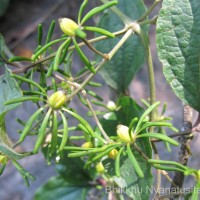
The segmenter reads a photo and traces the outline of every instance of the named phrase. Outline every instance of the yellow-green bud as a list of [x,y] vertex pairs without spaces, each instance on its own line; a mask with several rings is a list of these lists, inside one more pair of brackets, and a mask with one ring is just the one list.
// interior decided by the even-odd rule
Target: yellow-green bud
[[85,148],[93,148],[94,147],[92,142],[84,142],[86,143],[82,144],[82,147]]
[[3,155],[0,155],[0,164],[2,164],[6,163],[7,159],[7,157]]
[[114,159],[117,157],[118,153],[119,152],[115,149],[111,150],[108,154],[108,157]]
[[79,28],[77,23],[72,20],[68,18],[61,18],[57,21],[59,21],[60,27],[63,32],[69,36],[73,36],[77,35],[75,33],[75,31]]
[[54,93],[49,97],[48,102],[51,107],[55,109],[58,109],[62,107],[66,102],[67,98],[64,92],[62,91],[58,91]]
[[131,138],[130,138],[128,130],[130,129],[126,126],[122,125],[118,125],[117,128],[117,134],[120,140],[127,143],[130,142],[131,142]]
[[107,106],[108,109],[112,111],[116,110],[117,106],[116,105],[113,101],[108,101]]
[[105,171],[105,169],[102,163],[103,162],[99,162],[96,166],[96,171],[99,173],[104,173]]

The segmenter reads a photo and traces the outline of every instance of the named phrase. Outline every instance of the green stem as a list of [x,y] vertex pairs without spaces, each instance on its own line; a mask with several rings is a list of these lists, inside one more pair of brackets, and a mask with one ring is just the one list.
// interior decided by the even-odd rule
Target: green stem
[[105,58],[105,57],[104,53],[103,53],[99,51],[90,44],[86,39],[82,39],[83,41],[88,47],[89,48],[97,54],[104,58]]
[[109,137],[104,130],[95,112],[88,98],[86,96],[85,99],[87,103],[90,110],[91,111],[97,125],[103,136],[109,144],[110,141],[110,138]]
[[134,34],[133,30],[131,29],[127,30],[127,31],[121,39],[116,45],[110,52],[108,55],[109,56],[109,60],[112,58],[119,49],[127,40],[132,34]]
[[[156,101],[156,88],[155,83],[154,70],[152,58],[150,47],[149,43],[148,36],[146,36],[142,30],[141,31],[139,34],[140,37],[143,44],[145,50],[147,63],[148,71],[149,80],[150,94],[150,105],[153,105]],[[161,182],[161,170],[157,170],[157,174],[156,189],[159,189],[156,191],[159,191]],[[154,109],[150,114],[150,120],[151,122],[155,121],[155,120],[157,109]],[[153,143],[152,142],[152,146],[155,156],[156,159],[159,160],[159,156],[156,145]],[[149,131],[152,132],[154,131],[154,127],[153,126],[149,128]]]
[[138,20],[136,21],[139,22],[140,22],[147,18],[148,16],[157,5],[161,0],[155,0],[154,2],[142,17]]
[[[143,32],[142,29],[139,35],[141,39],[145,50],[147,63],[148,71],[149,80],[150,94],[150,105],[153,105],[156,101],[156,88],[155,83],[154,70],[152,58],[150,47],[149,43],[148,38]],[[150,121],[152,121],[152,123],[155,119],[155,115],[156,111],[154,109],[150,114]]]

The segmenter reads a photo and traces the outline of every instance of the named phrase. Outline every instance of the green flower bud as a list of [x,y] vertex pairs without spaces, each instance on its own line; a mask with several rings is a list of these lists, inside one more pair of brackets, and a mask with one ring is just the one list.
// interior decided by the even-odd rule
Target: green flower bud
[[76,35],[75,31],[79,28],[77,23],[72,20],[68,18],[61,18],[57,21],[59,21],[60,27],[63,32],[69,36],[74,36]]
[[99,173],[104,173],[105,171],[105,169],[102,163],[103,162],[99,162],[96,166],[96,171]]
[[92,142],[84,142],[86,143],[82,144],[82,147],[85,148],[93,148],[94,147]]
[[3,164],[7,162],[7,157],[3,155],[0,155],[0,164]]
[[108,101],[107,106],[108,109],[112,111],[116,110],[117,108],[116,104],[112,101]]
[[117,157],[118,151],[115,149],[111,150],[108,154],[108,157],[114,159]]
[[67,98],[64,92],[62,91],[58,91],[54,93],[49,97],[48,102],[51,107],[55,109],[60,109],[66,102]]
[[118,125],[117,128],[117,134],[120,140],[127,143],[130,142],[131,142],[131,138],[130,138],[128,130],[130,129],[126,126],[122,125]]

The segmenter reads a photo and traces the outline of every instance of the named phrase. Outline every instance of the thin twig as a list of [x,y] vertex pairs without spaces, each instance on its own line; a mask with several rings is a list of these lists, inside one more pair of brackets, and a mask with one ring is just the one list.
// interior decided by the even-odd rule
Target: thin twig
[[[141,148],[135,143],[132,145],[134,145],[134,149],[147,161],[150,159],[147,155],[146,157],[146,154],[144,154]],[[173,186],[177,186],[169,176],[167,172],[164,170],[160,170],[160,172]]]
[[103,136],[109,144],[110,140],[111,141],[109,137],[104,130],[95,112],[89,100],[86,96],[86,93],[82,93],[87,103],[89,108],[92,113],[96,123],[101,132]]
[[[36,62],[29,65],[25,66],[24,67],[20,69],[12,70],[12,73],[15,74],[25,73],[26,72],[30,69],[40,64],[50,60],[54,58],[56,54],[56,52],[53,53],[46,57],[37,61]],[[89,43],[93,43],[107,39],[109,38],[106,36],[99,36],[101,37],[94,38],[90,40],[88,40]],[[116,36],[124,34],[127,30],[127,28],[125,28],[121,30],[113,33]],[[82,42],[77,45],[80,47],[81,47],[85,45],[85,44],[86,43]],[[73,50],[75,48],[74,44],[73,46],[69,47],[69,50]],[[11,65],[12,65],[12,63],[8,63]]]
[[150,159],[147,155],[146,157],[146,154],[144,154],[141,148],[135,143],[133,145],[135,150],[147,161]]
[[[190,134],[192,133],[185,132],[180,132],[173,134],[167,136],[171,138],[182,136],[192,135]],[[163,142],[163,140],[157,139],[152,139],[149,141],[154,142]]]
[[99,51],[90,44],[86,39],[82,39],[83,41],[87,46],[89,48],[97,54],[106,59],[106,54],[103,53]]
[[155,16],[151,19],[145,20],[137,23],[140,25],[151,24],[155,25],[157,21],[158,17],[159,16]]
[[155,0],[154,2],[142,17],[138,20],[136,21],[139,22],[140,22],[147,18],[148,16],[157,5],[161,0]]

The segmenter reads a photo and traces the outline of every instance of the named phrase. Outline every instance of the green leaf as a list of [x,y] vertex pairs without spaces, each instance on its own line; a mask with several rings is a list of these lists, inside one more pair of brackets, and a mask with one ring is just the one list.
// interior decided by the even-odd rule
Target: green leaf
[[90,186],[86,185],[73,185],[69,183],[61,177],[57,176],[59,177],[54,177],[49,180],[46,184],[37,190],[35,195],[34,200],[42,200],[46,199],[51,200],[85,200],[86,198],[87,193],[90,188]]
[[92,180],[94,171],[92,170],[89,171],[84,168],[85,162],[81,159],[83,158],[70,158],[66,156],[63,158],[62,158],[56,166],[56,168],[60,176],[68,182],[68,183],[77,185],[81,185],[86,184],[90,181]]
[[137,135],[137,138],[141,138],[145,137],[152,138],[161,139],[159,140],[165,141],[173,145],[177,146],[180,144],[178,142],[171,138],[166,135],[165,135],[158,133],[143,133],[145,134]]
[[[116,183],[119,187],[123,188],[127,195],[134,199],[141,200],[149,200],[150,191],[148,188],[150,189],[153,183],[153,177],[151,173],[151,165],[144,160],[137,152],[133,150],[133,153],[137,161],[142,168],[143,173],[145,178],[139,178],[132,165],[129,159],[126,155],[121,154],[120,167],[120,173],[121,177],[115,176],[115,173],[114,161],[109,160],[105,166],[109,174],[113,176]],[[122,124],[128,126],[133,118],[137,117],[138,119],[144,113],[144,109],[139,106],[134,100],[129,97],[121,97],[116,105],[121,107],[121,109],[117,111],[108,113],[104,115],[103,119],[101,121],[104,129],[109,135],[116,136],[116,128],[118,124]],[[136,143],[149,158],[153,157],[152,156],[152,151],[149,139],[145,138],[137,141]],[[146,191],[144,192],[137,192],[139,191]]]
[[6,132],[5,123],[5,114],[1,114],[0,117],[0,154],[2,154],[6,156],[10,159],[12,159],[16,160],[24,158],[27,155],[23,154],[20,154],[16,152],[15,151],[12,147],[12,145],[10,141]]
[[5,74],[1,76],[0,77],[0,95],[1,93],[0,100],[0,115],[6,112],[15,108],[21,104],[22,103],[17,103],[9,105],[4,105],[5,102],[12,99],[20,98],[22,97],[22,93],[21,90],[18,85],[14,78],[13,79],[9,71],[6,68]]
[[21,166],[17,161],[12,159],[12,163],[21,175],[23,177],[24,181],[28,188],[30,185],[29,181],[31,180],[34,181],[36,180],[36,178]]
[[[110,159],[104,160],[103,163],[108,172],[111,176],[113,176],[114,180],[116,183],[122,190],[124,192],[132,199],[141,200],[149,200],[153,183],[153,177],[151,171],[151,165],[146,162],[137,152],[133,150],[133,153],[137,161],[141,167],[143,173],[145,178],[140,178],[137,174],[133,167],[131,162],[127,155],[125,155],[121,154],[120,165],[120,177],[115,176],[114,162]],[[148,141],[146,139],[137,144],[148,157],[151,157],[151,147]]]
[[160,12],[157,25],[157,44],[158,54],[161,61],[163,65],[163,72],[165,76],[167,81],[170,85],[177,96],[184,102],[192,107],[198,111],[200,111],[200,54],[199,56],[200,48],[200,8],[200,1],[196,0],[163,0],[163,7]]
[[[102,76],[108,85],[117,90],[124,93],[132,80],[134,76],[141,66],[144,61],[144,57],[145,53],[139,38],[137,35],[132,35],[126,42],[118,51],[112,59],[112,60],[108,62],[100,72]],[[146,9],[144,5],[141,0],[137,0],[133,1],[131,0],[122,1],[124,0],[119,0],[117,7],[124,13],[132,19],[135,20],[142,16]],[[118,31],[124,28],[124,24],[121,21],[113,12],[109,10],[106,14],[103,15],[97,27],[113,32]],[[121,37],[117,37],[113,39],[107,39],[96,44],[96,48],[100,51],[104,53],[108,53],[119,41]]]
[[15,108],[21,104],[19,103],[17,103],[9,105],[4,105],[5,102],[14,98],[20,98],[22,95],[22,93],[14,78],[11,77],[10,73],[6,68],[5,74],[1,76],[0,77],[0,92],[1,96],[0,97],[0,152],[7,156],[8,158],[13,159],[20,159],[24,157],[24,155],[23,154],[19,154],[12,149],[12,145],[10,141],[6,132],[5,121],[5,116],[8,111]]
[[131,163],[131,162],[128,157],[124,157],[121,161],[120,172],[121,177],[119,178],[115,176],[114,179],[118,186],[122,188],[123,188],[127,195],[131,197],[132,199],[143,200],[149,200],[150,194],[150,190],[152,186],[153,182],[153,177],[151,171],[151,166],[148,164],[146,162],[137,152],[133,151],[135,157],[140,166],[142,166],[142,170],[145,178],[139,178]]
[[132,152],[131,147],[130,149],[130,145],[128,142],[127,147],[127,153],[130,163],[131,161],[132,166],[134,169],[134,170],[136,173],[140,178],[144,178],[144,175],[142,170],[140,166],[142,166],[138,164],[137,160]]

